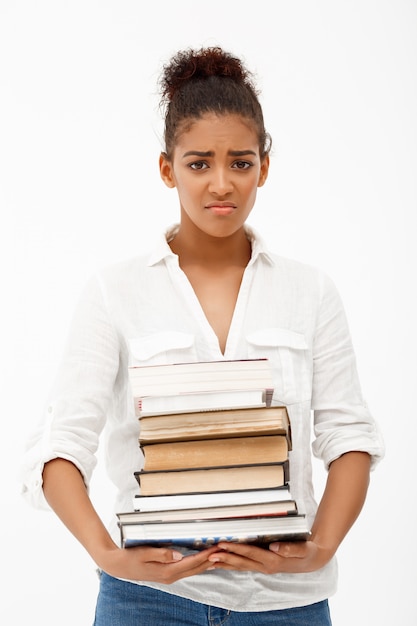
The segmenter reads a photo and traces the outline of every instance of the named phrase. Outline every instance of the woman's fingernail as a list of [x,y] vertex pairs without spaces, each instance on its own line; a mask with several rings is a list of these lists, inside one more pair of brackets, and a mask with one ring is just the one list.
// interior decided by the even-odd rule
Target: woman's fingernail
[[273,543],[269,545],[269,550],[274,551],[272,552],[278,553],[279,551],[280,545],[277,543]]

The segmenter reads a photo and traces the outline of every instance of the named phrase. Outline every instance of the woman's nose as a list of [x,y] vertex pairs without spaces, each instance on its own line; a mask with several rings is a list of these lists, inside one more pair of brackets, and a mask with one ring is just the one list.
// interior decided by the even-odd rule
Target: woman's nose
[[211,175],[209,186],[209,191],[219,196],[226,195],[232,191],[233,187],[229,171],[222,168],[216,168],[212,170]]

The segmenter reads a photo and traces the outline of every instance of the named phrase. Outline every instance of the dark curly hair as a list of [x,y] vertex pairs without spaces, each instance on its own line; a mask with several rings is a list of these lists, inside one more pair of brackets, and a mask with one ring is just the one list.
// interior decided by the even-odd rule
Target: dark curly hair
[[242,61],[219,47],[210,47],[197,50],[189,49],[177,52],[163,68],[160,80],[161,106],[164,110],[165,127],[164,134],[166,156],[170,159],[178,136],[187,129],[188,124],[206,113],[227,114],[237,114],[253,122],[259,140],[260,152],[262,158],[269,153],[271,146],[271,139],[265,128],[262,110],[251,74],[245,67]]

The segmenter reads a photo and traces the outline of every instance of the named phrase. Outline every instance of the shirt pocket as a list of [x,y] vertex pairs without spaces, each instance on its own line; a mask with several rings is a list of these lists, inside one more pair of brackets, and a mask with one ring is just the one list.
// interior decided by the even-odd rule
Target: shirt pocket
[[283,404],[288,405],[303,402],[311,398],[311,365],[308,347],[304,334],[287,329],[279,328],[269,328],[256,331],[247,336],[249,358],[268,358],[272,367],[274,387],[273,404]]
[[134,366],[158,364],[167,364],[181,362],[190,362],[196,360],[196,354],[194,336],[193,334],[177,331],[163,331],[129,339],[129,365]]

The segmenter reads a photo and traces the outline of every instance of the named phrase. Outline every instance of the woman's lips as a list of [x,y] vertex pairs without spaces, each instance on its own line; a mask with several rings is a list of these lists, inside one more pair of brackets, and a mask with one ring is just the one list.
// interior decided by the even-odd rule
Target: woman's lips
[[213,214],[222,216],[229,215],[236,209],[236,205],[232,203],[217,202],[213,202],[206,205],[205,206],[206,209],[210,210]]

